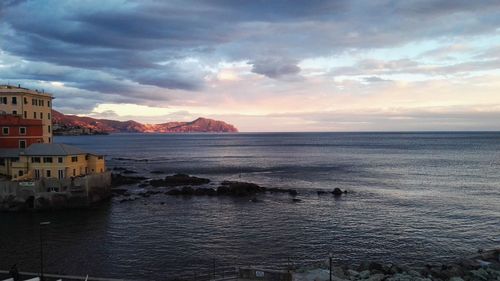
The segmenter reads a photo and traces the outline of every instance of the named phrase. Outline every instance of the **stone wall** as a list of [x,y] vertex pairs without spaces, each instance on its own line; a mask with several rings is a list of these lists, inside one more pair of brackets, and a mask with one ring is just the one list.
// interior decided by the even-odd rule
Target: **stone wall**
[[34,210],[59,209],[72,208],[82,208],[87,207],[91,204],[111,197],[111,172],[105,172],[103,173],[86,175],[86,176],[67,179],[46,178],[33,182],[22,182],[0,181],[0,210],[5,211]]

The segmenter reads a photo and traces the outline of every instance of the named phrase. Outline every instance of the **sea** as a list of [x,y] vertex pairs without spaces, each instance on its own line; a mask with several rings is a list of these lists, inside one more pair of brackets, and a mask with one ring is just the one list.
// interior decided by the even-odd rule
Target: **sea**
[[[242,266],[256,266],[274,268],[306,267],[325,263],[331,254],[334,263],[341,264],[374,261],[412,265],[451,261],[475,253],[480,249],[500,247],[500,132],[395,132],[391,133],[248,133],[226,134],[119,134],[92,136],[56,137],[56,142],[78,146],[86,150],[105,155],[109,169],[126,168],[148,178],[159,178],[178,172],[211,179],[209,186],[216,187],[223,180],[249,181],[267,187],[297,189],[297,203],[290,194],[261,194],[255,203],[247,198],[195,196],[187,197],[158,194],[121,203],[118,197],[85,210],[68,210],[33,213],[0,213],[0,269],[8,270],[14,263],[22,271],[40,271],[40,242],[39,221],[50,221],[50,225],[44,226],[42,237],[45,272],[138,280],[167,280],[175,278],[188,278],[195,281],[197,275]],[[349,191],[339,198],[329,194],[317,195],[318,190],[330,191],[337,187]],[[132,184],[126,187],[133,193],[143,192],[144,188]]]

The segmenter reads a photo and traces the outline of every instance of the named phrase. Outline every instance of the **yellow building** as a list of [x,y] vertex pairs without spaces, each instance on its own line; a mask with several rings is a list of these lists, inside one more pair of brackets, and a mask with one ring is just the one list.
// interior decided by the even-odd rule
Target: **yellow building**
[[53,178],[62,179],[106,172],[104,156],[86,152],[76,147],[63,144],[41,144],[36,143],[23,150],[19,149],[0,149],[0,173],[9,176],[14,180],[38,180],[42,178]]
[[52,103],[53,97],[51,94],[29,89],[7,85],[0,85],[0,113],[16,115],[24,119],[41,120],[43,127],[43,143],[52,143]]

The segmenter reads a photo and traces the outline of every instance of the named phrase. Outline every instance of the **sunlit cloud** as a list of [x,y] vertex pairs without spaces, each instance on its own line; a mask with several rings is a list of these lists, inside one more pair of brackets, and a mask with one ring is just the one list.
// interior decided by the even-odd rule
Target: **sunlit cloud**
[[9,83],[52,92],[56,98],[54,107],[67,113],[123,120],[132,119],[148,123],[158,123],[204,116],[223,119],[236,125],[241,131],[428,130],[448,130],[499,129],[493,120],[500,104],[500,19],[500,4],[496,1],[473,2],[444,0],[387,2],[359,1],[303,1],[262,3],[258,1],[121,1],[48,1],[12,1],[7,5],[0,5],[0,83]]

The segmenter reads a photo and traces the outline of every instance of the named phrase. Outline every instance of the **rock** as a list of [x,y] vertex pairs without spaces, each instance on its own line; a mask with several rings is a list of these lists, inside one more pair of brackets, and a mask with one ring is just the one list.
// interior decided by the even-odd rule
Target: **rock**
[[288,192],[291,196],[295,196],[299,194],[298,193],[296,190],[290,189],[289,188]]
[[194,194],[194,189],[192,187],[188,186],[184,186],[181,190],[181,194],[184,195],[185,195],[189,196]]
[[194,190],[194,195],[204,195],[213,196],[217,194],[216,190],[215,190],[212,188],[199,188]]
[[368,270],[372,271],[370,272],[387,273],[389,269],[388,267],[384,267],[382,264],[375,262],[370,262],[368,265]]
[[317,193],[319,195],[323,195],[327,193],[327,192],[322,190],[318,190]]
[[358,278],[362,279],[366,279],[370,276],[370,272],[369,270],[366,270],[359,272]]
[[210,183],[210,179],[202,178],[191,176],[184,174],[176,174],[171,176],[167,176],[163,179],[155,179],[150,181],[149,184],[155,187],[159,187],[163,186],[167,187],[180,186],[184,186],[191,185],[189,186],[201,185]]
[[355,270],[351,269],[348,269],[347,272],[350,277],[357,277],[359,276],[359,272]]
[[137,176],[124,176],[120,174],[115,174],[113,173],[111,178],[111,182],[112,186],[118,186],[127,185],[136,184],[146,179],[145,177]]
[[168,191],[164,194],[171,195],[181,195],[181,191],[178,189],[172,189]]
[[332,192],[333,195],[338,196],[342,195],[343,193],[341,189],[339,188],[334,188],[334,190]]
[[217,195],[243,196],[249,196],[254,195],[258,193],[266,191],[266,188],[265,188],[253,183],[233,181],[224,181],[217,189]]
[[297,198],[293,198],[292,201],[293,202],[297,203],[298,202],[302,202],[302,200]]
[[377,273],[375,274],[374,274],[370,276],[365,280],[370,281],[381,281],[385,279],[386,277],[387,276],[381,273]]
[[471,277],[471,280],[476,281],[484,281],[495,280],[489,278],[489,274],[487,270],[483,268],[481,268],[477,270],[471,270],[469,273]]

